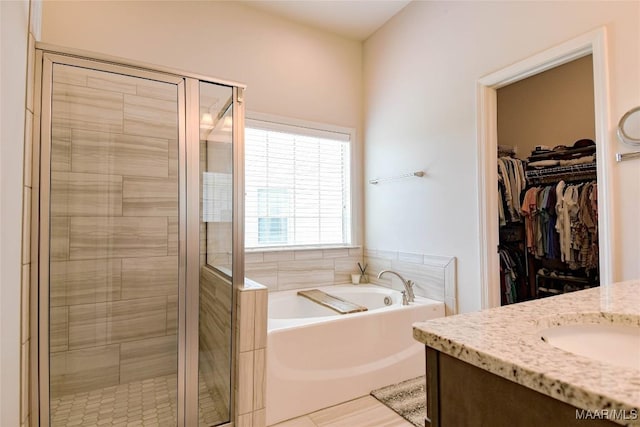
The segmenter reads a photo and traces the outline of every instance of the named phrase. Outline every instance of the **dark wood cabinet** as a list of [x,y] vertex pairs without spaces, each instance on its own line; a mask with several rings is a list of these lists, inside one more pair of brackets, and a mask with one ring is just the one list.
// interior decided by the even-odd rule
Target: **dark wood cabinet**
[[611,427],[619,425],[607,420],[597,419],[593,420],[577,419],[578,408],[511,381],[426,346],[427,392],[427,416],[425,427]]

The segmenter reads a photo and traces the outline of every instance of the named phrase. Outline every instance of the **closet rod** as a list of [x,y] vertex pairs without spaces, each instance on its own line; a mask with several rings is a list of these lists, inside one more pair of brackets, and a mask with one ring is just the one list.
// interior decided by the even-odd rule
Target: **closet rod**
[[627,160],[635,159],[636,158],[640,158],[640,152],[631,152],[627,153],[617,153],[616,156],[616,161],[619,162]]
[[414,171],[416,172],[409,173],[402,175],[390,177],[382,178],[376,178],[369,180],[370,185],[371,184],[378,184],[379,182],[395,180],[403,178],[413,177],[414,176],[418,177],[422,177],[426,174],[425,173],[424,171]]

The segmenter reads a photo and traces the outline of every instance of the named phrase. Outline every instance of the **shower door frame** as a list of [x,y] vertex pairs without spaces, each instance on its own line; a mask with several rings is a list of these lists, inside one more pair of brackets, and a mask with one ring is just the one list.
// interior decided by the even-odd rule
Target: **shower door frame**
[[231,87],[233,99],[233,173],[232,274],[231,333],[229,421],[221,426],[233,425],[235,413],[235,328],[237,317],[235,306],[236,290],[244,285],[244,224],[242,220],[244,209],[244,110],[243,93],[245,86],[238,83],[80,50],[59,47],[37,42],[35,57],[35,75],[33,143],[33,187],[31,201],[31,237],[30,330],[33,341],[29,353],[31,426],[50,427],[49,274],[51,163],[52,81],[53,63],[163,82],[176,85],[178,93],[178,278],[177,427],[193,426],[198,424],[199,318],[199,253],[200,249],[199,144],[199,84],[204,82]]

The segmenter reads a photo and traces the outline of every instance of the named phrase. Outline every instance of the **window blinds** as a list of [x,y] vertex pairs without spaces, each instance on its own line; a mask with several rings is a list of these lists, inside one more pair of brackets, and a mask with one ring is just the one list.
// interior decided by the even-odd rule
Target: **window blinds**
[[245,244],[247,248],[308,245],[350,244],[350,135],[347,134],[256,120],[247,120],[245,130]]

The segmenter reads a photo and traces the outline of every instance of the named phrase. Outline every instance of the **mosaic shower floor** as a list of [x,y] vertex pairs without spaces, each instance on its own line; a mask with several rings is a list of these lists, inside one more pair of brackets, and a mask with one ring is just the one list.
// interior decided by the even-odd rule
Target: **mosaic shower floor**
[[[74,394],[51,400],[51,427],[93,427],[97,426],[116,427],[176,427],[176,408],[177,404],[176,375],[168,375],[109,387],[88,392]],[[227,416],[220,416],[227,412],[220,400],[208,393],[204,381],[200,380],[199,426],[204,427],[220,423]]]

